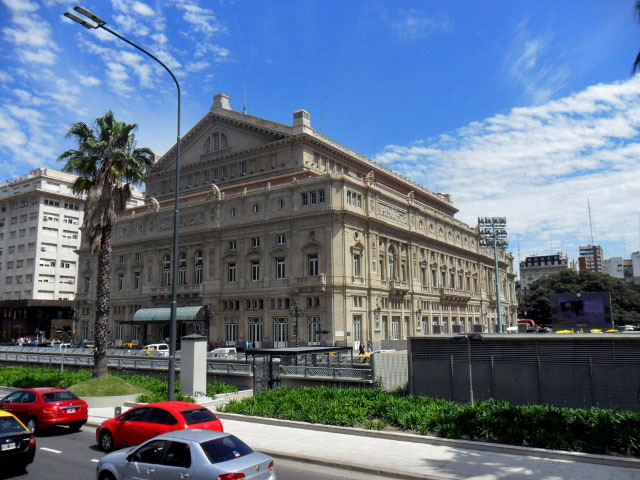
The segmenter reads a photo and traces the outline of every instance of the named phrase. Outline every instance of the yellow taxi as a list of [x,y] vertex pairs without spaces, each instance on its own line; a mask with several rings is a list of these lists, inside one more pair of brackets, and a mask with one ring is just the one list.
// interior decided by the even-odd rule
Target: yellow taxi
[[572,334],[575,332],[572,330],[559,330],[554,333],[558,334]]
[[23,471],[27,465],[33,462],[36,449],[36,441],[33,432],[31,431],[11,413],[0,410],[0,465],[9,465],[19,471]]

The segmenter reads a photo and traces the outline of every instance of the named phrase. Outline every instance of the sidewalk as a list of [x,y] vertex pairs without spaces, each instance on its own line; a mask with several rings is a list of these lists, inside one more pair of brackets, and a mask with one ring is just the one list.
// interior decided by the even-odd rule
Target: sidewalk
[[[627,468],[513,454],[509,454],[380,438],[267,424],[223,418],[222,421],[226,432],[236,435],[256,450],[278,457],[379,474],[395,478],[445,480],[461,479],[482,480],[625,480],[640,479],[640,469]],[[95,425],[113,415],[113,408],[90,409],[89,425]]]

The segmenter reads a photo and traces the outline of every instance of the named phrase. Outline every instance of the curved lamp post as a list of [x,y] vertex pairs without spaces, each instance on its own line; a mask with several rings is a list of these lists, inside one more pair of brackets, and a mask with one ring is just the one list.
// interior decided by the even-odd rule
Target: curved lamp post
[[295,347],[298,347],[298,339],[299,335],[298,326],[298,318],[303,317],[303,308],[299,306],[296,300],[292,298],[293,304],[289,309],[290,317],[295,317]]
[[167,71],[175,83],[177,90],[177,126],[175,188],[173,245],[172,268],[172,292],[170,326],[170,341],[168,387],[168,401],[173,401],[175,397],[175,363],[177,316],[177,288],[178,250],[179,196],[180,150],[180,129],[181,95],[180,86],[175,76],[166,65],[155,56],[144,49],[108,27],[104,19],[77,5],[74,10],[94,22],[94,24],[65,11],[64,16],[88,29],[103,29],[137,49],[157,62]]

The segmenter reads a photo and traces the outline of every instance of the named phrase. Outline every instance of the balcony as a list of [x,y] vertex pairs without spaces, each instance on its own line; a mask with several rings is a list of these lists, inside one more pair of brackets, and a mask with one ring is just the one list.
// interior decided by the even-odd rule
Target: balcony
[[405,295],[409,290],[409,283],[407,282],[399,281],[395,280],[391,280],[390,282],[389,280],[389,285],[391,292],[396,294],[399,295]]
[[300,292],[304,292],[325,291],[327,282],[325,274],[318,274],[320,275],[310,276],[296,277],[295,281],[298,288]]
[[464,303],[468,302],[473,295],[469,292],[464,291],[455,289],[440,287],[440,292],[441,302],[445,302]]

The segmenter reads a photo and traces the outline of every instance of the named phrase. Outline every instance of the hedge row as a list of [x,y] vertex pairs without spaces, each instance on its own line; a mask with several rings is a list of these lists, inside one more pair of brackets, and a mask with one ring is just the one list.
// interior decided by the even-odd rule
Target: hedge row
[[377,390],[345,389],[327,387],[297,388],[284,387],[261,393],[241,401],[231,401],[225,408],[226,412],[333,425],[379,429],[392,426],[408,432],[460,439],[470,439],[544,448],[605,454],[618,454],[640,456],[640,413],[616,410],[564,408],[536,405],[514,405],[504,401],[490,400],[470,406],[432,398],[400,395]]
[[[0,385],[5,386],[19,388],[48,387],[68,388],[73,385],[86,381],[92,377],[92,372],[88,370],[66,370],[62,372],[56,369],[13,367],[0,367]],[[114,374],[131,384],[151,392],[140,396],[137,400],[141,402],[154,402],[167,401],[168,397],[167,393],[168,387],[167,382],[159,378],[143,375],[137,375],[116,373]],[[212,396],[221,393],[237,392],[237,387],[217,381],[207,385],[207,395]],[[193,402],[192,398],[181,395],[179,382],[175,384],[175,399],[179,401],[186,401]]]

